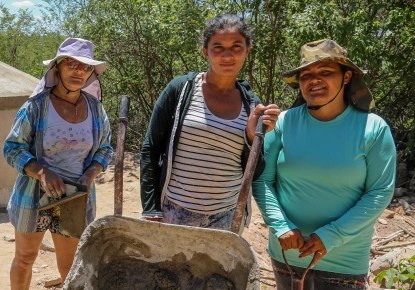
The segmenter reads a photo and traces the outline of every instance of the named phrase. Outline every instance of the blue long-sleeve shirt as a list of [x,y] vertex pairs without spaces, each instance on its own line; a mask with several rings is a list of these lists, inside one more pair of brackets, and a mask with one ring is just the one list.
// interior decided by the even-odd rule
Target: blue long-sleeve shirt
[[[269,254],[275,259],[283,263],[278,237],[291,230],[298,228],[304,237],[314,233],[320,237],[328,252],[313,269],[346,274],[365,274],[368,270],[370,248],[374,223],[389,203],[393,195],[396,165],[396,151],[389,127],[382,118],[374,114],[358,111],[350,106],[340,115],[331,121],[323,122],[311,116],[305,105],[281,113],[274,130],[266,134],[264,143],[266,167],[260,178],[253,183],[253,195],[269,228]],[[290,264],[306,268],[310,262],[312,255],[300,259],[298,249],[293,249],[286,252],[286,256]]]
[[[43,137],[47,128],[48,116],[49,90],[41,93],[25,102],[16,115],[15,119],[10,132],[5,141],[3,151],[4,156],[7,162],[19,172],[8,206],[9,219],[18,232],[29,233],[36,231],[37,213],[36,209],[39,203],[38,180],[25,174],[24,167],[31,159],[35,159],[42,165],[42,151]],[[93,146],[86,159],[84,165],[84,170],[88,168],[93,161],[97,161],[106,169],[112,157],[113,150],[110,144],[111,134],[109,121],[106,113],[101,103],[91,95],[83,92],[88,102],[91,109],[92,123]],[[89,224],[95,217],[96,211],[95,207],[96,201],[94,185],[92,186],[90,196],[88,200],[86,217]]]

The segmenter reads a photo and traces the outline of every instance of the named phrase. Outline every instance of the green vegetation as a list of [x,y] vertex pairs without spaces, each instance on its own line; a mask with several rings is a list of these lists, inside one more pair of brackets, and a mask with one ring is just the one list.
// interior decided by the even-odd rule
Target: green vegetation
[[[116,135],[119,96],[124,94],[131,95],[130,125],[127,134],[127,150],[139,150],[155,101],[167,83],[176,76],[192,71],[206,70],[208,65],[200,52],[200,38],[207,19],[222,13],[235,13],[246,18],[254,30],[254,46],[240,76],[248,80],[265,104],[276,103],[282,108],[288,108],[297,94],[282,81],[281,73],[299,64],[298,51],[303,43],[324,38],[331,38],[348,49],[350,58],[358,65],[368,71],[366,79],[376,99],[378,113],[404,136],[412,136],[413,124],[415,113],[415,91],[413,83],[415,76],[415,0],[390,1],[348,0],[326,1],[306,0],[302,1],[238,0],[110,0],[44,0],[44,16],[37,20],[24,9],[14,16],[3,8],[0,17],[0,60],[40,78],[45,71],[41,61],[53,57],[59,44],[68,36],[90,39],[96,44],[96,59],[107,60],[108,68],[103,77],[104,102]],[[402,157],[407,158],[413,150]]]
[[386,279],[385,287],[389,289],[395,284],[396,284],[399,290],[414,289],[415,283],[415,255],[410,258],[400,259],[398,266],[398,269],[392,268],[381,272],[374,278],[374,282],[382,284],[384,283],[384,279]]

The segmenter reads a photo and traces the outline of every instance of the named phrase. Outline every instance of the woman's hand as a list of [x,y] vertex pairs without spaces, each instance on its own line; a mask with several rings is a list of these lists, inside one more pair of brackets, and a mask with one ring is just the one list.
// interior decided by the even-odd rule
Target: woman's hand
[[316,255],[316,259],[314,260],[314,264],[316,264],[323,256],[327,254],[327,251],[323,243],[317,234],[311,234],[310,237],[307,241],[303,246],[299,248],[300,254],[299,258],[302,258],[315,253]]
[[301,233],[302,232],[298,229],[294,229],[286,233],[279,237],[279,239],[278,239],[283,250],[286,251],[290,249],[297,249],[302,248],[305,242],[304,238]]
[[88,186],[87,187],[88,197],[89,199],[92,183],[97,176],[102,172],[103,168],[103,167],[99,162],[95,161],[94,160],[84,173],[78,180],[77,182],[80,184]]
[[24,167],[24,171],[26,174],[39,180],[41,184],[47,195],[55,198],[59,198],[67,191],[64,184],[62,178],[52,171],[48,169],[40,164],[34,159],[31,159]]
[[259,117],[262,111],[264,111],[264,115],[262,116],[263,124],[267,126],[266,132],[273,130],[276,124],[276,122],[280,113],[280,110],[276,104],[271,104],[265,107],[263,104],[258,104],[249,116],[246,129],[246,134],[249,144],[252,144]]
[[66,189],[64,184],[62,178],[52,171],[46,168],[44,168],[40,173],[40,178],[41,184],[47,194],[55,198],[59,198],[64,194],[66,193]]

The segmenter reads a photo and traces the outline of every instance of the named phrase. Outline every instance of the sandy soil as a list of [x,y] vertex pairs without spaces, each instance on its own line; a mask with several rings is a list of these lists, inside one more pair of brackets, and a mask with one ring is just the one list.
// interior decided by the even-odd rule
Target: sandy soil
[[[250,227],[244,231],[243,236],[252,246],[255,250],[258,256],[261,266],[261,289],[275,289],[275,285],[267,251],[267,242],[268,230],[263,221],[258,209],[254,202],[254,212]],[[124,192],[123,215],[137,218],[141,216],[141,206],[139,194],[139,155],[126,154],[124,164]],[[0,262],[0,289],[10,289],[9,274],[10,265],[14,255],[14,241],[7,241],[7,237],[14,238],[14,229],[9,222],[7,214],[4,211],[0,213]],[[53,286],[45,288],[45,282],[59,277],[56,265],[55,255],[53,252],[41,250],[37,259],[34,265],[32,281],[30,289],[38,290],[43,289],[60,289],[60,287]],[[114,210],[114,165],[110,165],[107,171],[101,174],[97,179],[97,217],[113,214]],[[398,230],[397,224],[400,224],[399,220],[395,218],[393,219],[388,219],[388,225],[383,225],[377,222],[376,225],[376,235],[381,236],[386,236]],[[44,239],[50,242],[52,241],[49,233],[47,233]]]

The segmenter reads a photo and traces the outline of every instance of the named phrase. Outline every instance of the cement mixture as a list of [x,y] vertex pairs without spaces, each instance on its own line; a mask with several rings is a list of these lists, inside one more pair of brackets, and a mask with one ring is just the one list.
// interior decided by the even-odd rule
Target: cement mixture
[[166,290],[192,290],[196,289],[205,290],[234,290],[235,288],[232,282],[219,274],[213,274],[209,277],[204,278],[195,276],[191,271],[191,267],[187,264],[179,263],[166,262],[154,264],[132,258],[124,258],[112,262],[106,265],[99,273],[100,278],[99,280],[98,289],[129,290],[137,289]]

